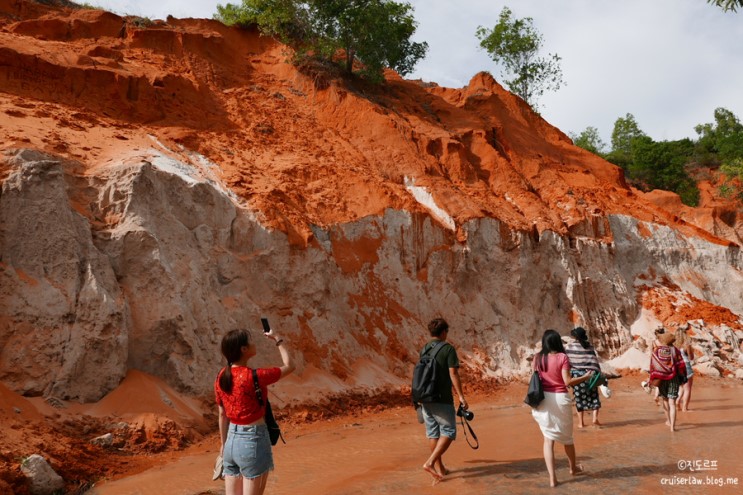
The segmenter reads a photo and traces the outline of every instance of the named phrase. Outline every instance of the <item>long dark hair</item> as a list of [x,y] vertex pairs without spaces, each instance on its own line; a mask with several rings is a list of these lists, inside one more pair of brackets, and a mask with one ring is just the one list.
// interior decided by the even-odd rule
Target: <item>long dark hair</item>
[[219,388],[228,394],[232,392],[233,384],[233,379],[231,371],[231,365],[239,361],[242,355],[242,347],[248,346],[250,342],[250,334],[245,329],[237,329],[229,331],[222,339],[221,344],[221,351],[227,362],[227,366],[222,371],[219,377]]
[[571,332],[571,336],[578,340],[578,341],[584,349],[589,349],[593,347],[588,340],[587,331],[582,327],[575,327]]
[[542,371],[548,371],[548,362],[547,355],[551,352],[565,353],[564,347],[560,335],[556,330],[549,329],[544,332],[542,339],[542,347],[537,356],[536,360],[537,364],[536,368]]

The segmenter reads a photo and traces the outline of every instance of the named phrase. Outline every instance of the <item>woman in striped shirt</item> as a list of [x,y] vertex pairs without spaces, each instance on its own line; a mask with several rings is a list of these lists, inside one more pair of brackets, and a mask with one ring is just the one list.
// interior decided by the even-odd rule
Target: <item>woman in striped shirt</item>
[[[577,327],[571,331],[572,341],[565,346],[565,351],[569,359],[571,368],[570,373],[573,378],[582,376],[591,371],[600,372],[600,368],[595,350],[588,340],[586,330],[581,327]],[[597,386],[589,390],[588,380],[574,386],[573,390],[578,417],[578,428],[584,428],[583,410],[593,410],[592,425],[601,426],[597,416],[601,405]]]

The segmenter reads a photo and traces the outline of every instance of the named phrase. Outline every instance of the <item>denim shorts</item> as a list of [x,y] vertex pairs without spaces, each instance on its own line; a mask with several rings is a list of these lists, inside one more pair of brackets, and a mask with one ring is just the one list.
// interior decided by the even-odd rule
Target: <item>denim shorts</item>
[[445,403],[424,403],[422,406],[423,417],[426,430],[426,436],[430,439],[436,439],[443,435],[453,440],[456,439],[456,418],[454,405]]
[[258,477],[273,469],[272,449],[267,427],[265,424],[247,426],[230,424],[226,441],[223,452],[224,476],[242,476],[250,479]]

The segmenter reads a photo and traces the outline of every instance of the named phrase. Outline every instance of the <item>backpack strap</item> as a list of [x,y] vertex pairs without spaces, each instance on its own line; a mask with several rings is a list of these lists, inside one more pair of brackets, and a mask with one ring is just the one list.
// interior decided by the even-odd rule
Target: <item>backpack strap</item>
[[435,358],[438,353],[447,343],[448,342],[443,341],[439,341],[427,351],[423,354],[429,354],[433,351],[432,359],[436,359]]
[[[270,403],[266,402],[264,407],[264,401],[262,395],[262,391],[260,387],[256,369],[251,369],[254,386],[256,398],[261,408],[264,408],[264,417],[268,415],[268,419],[270,419],[271,425],[267,420],[267,427],[274,428],[279,431],[279,437],[285,445],[286,443],[283,435],[274,419],[272,410],[271,409]],[[272,444],[275,443],[272,439]]]
[[262,395],[262,391],[259,384],[257,372],[255,369],[251,369],[252,375],[255,391],[256,398],[261,408],[265,407],[264,406],[264,401]]

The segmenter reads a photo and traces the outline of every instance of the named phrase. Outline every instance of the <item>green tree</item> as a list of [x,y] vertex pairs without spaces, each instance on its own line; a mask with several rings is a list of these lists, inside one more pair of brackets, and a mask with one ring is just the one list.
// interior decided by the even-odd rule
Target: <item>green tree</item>
[[715,161],[725,163],[743,157],[743,126],[736,115],[721,106],[714,111],[714,123],[696,125],[695,130],[699,136],[696,147],[697,154],[703,157],[713,156]]
[[307,10],[307,6],[293,0],[243,0],[241,5],[228,4],[224,5],[218,4],[214,18],[228,25],[236,25],[244,27],[254,24],[258,26],[264,34],[277,37],[286,43],[302,44],[309,35],[309,14]]
[[480,42],[480,46],[485,49],[494,62],[502,65],[505,72],[505,82],[510,90],[536,109],[538,99],[547,91],[556,91],[564,84],[560,64],[561,58],[555,54],[550,54],[546,57],[540,57],[539,52],[543,43],[543,37],[533,26],[533,18],[516,19],[512,17],[512,11],[505,6],[501,11],[498,23],[491,29],[479,26],[475,33]]
[[726,12],[731,10],[736,13],[738,7],[743,7],[743,0],[707,0],[708,4],[713,4],[721,8]]
[[620,117],[615,122],[611,137],[612,151],[620,151],[630,155],[632,148],[632,141],[636,138],[646,136],[637,123],[633,114],[627,113],[624,118]]
[[611,144],[612,150],[606,155],[606,159],[626,170],[628,170],[631,163],[634,161],[632,149],[632,141],[641,137],[646,137],[645,133],[640,129],[634,117],[630,112],[623,117],[618,118],[615,122],[611,137]]
[[361,72],[372,80],[381,81],[384,68],[389,67],[404,75],[411,73],[418,61],[425,56],[428,47],[427,43],[410,41],[418,26],[413,16],[413,8],[408,2],[396,2],[389,0],[242,0],[242,5],[218,6],[216,18],[228,24],[257,24],[263,33],[275,36],[290,44],[302,55],[311,55],[332,61],[338,53],[343,53],[345,69],[351,75],[356,60],[360,61],[362,66]]
[[597,128],[590,126],[577,135],[571,133],[570,136],[575,145],[597,155],[602,156],[604,150],[606,146],[600,136]]

